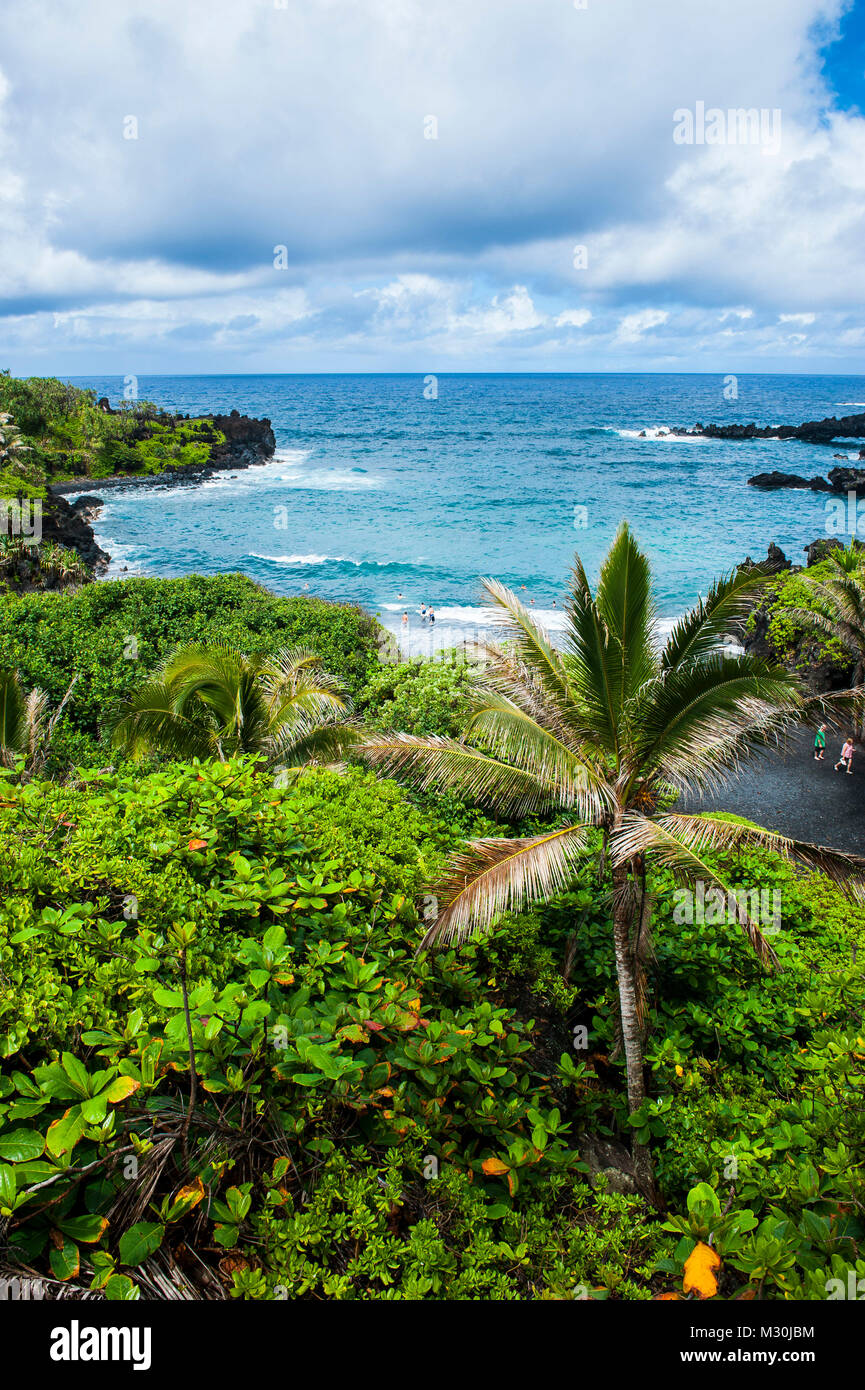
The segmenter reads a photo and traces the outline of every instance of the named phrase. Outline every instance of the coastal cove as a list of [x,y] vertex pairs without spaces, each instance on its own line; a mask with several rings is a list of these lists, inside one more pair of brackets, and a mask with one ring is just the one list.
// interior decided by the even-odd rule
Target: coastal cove
[[[803,548],[827,530],[826,498],[805,491],[770,493],[748,486],[749,477],[774,469],[810,475],[826,471],[832,451],[796,439],[720,440],[659,432],[699,420],[726,425],[823,418],[865,408],[865,385],[856,377],[739,377],[737,400],[726,400],[721,376],[646,375],[440,376],[435,400],[425,397],[424,377],[373,376],[190,377],[140,378],[140,393],[166,409],[193,415],[231,411],[272,421],[276,453],[259,468],[228,467],[192,486],[166,479],[110,487],[94,528],[100,545],[113,557],[108,575],[242,572],[279,594],[313,593],[332,600],[359,603],[404,639],[401,614],[408,611],[410,649],[420,652],[461,642],[490,623],[478,579],[494,574],[526,596],[555,635],[575,547],[593,575],[621,517],[627,517],[656,564],[660,615],[665,628],[722,572],[777,543],[795,563],[804,563]],[[116,402],[122,383],[116,377],[75,380]],[[417,617],[423,602],[435,607],[437,635],[431,640]],[[848,458],[858,461],[859,445],[851,441]]]

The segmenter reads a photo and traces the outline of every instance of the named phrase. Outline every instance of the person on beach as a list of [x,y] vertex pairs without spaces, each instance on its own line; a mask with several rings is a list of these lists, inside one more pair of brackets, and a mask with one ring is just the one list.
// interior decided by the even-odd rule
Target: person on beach
[[826,743],[826,725],[820,725],[815,735],[814,752],[814,758],[819,761],[823,760]]
[[430,607],[428,611],[428,615],[431,626],[435,624],[435,615],[434,610]]
[[404,611],[402,617],[402,623],[403,627],[408,627],[409,619],[407,611]]
[[426,622],[428,611],[426,603],[422,603],[419,611],[422,622]]
[[840,759],[834,766],[834,770],[837,772],[841,766],[845,766],[847,775],[852,775],[852,759],[854,748],[852,737],[848,736],[842,748]]

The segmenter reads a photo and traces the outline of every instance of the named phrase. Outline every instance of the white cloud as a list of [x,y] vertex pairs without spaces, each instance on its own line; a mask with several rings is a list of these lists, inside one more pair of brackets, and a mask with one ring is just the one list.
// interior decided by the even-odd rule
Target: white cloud
[[555,322],[557,327],[573,326],[576,327],[583,327],[592,319],[592,315],[590,311],[586,309],[579,309],[577,310],[567,310],[561,313],[556,317]]
[[652,329],[666,323],[669,318],[669,312],[661,310],[645,309],[638,312],[625,316],[620,322],[616,336],[623,342],[636,342],[646,333]]

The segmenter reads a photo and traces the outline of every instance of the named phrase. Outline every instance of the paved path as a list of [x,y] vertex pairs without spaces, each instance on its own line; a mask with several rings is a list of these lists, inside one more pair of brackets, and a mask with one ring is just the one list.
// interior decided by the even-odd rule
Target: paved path
[[731,778],[722,791],[685,804],[691,809],[718,810],[735,813],[789,837],[829,846],[847,852],[865,853],[865,750],[860,745],[854,755],[852,777],[843,771],[833,772],[833,764],[839,757],[842,738],[831,732],[827,734],[827,746],[822,763],[815,762],[813,755],[813,732],[801,731],[789,739],[784,749],[763,753],[744,764],[738,777]]

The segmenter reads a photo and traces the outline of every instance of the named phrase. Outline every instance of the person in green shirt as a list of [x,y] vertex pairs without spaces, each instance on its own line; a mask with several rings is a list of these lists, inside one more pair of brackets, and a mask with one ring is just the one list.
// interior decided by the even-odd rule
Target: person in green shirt
[[823,760],[826,743],[826,725],[820,725],[815,735],[814,754],[815,760]]

